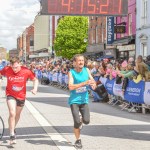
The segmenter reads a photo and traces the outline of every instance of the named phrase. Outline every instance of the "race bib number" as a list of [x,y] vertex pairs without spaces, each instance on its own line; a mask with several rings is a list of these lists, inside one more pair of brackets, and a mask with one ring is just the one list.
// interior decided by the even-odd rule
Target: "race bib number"
[[77,89],[76,88],[76,93],[83,93],[87,92],[87,90],[86,86],[82,87],[81,87]]
[[22,90],[24,88],[22,87],[13,86],[12,89],[12,90],[17,92]]

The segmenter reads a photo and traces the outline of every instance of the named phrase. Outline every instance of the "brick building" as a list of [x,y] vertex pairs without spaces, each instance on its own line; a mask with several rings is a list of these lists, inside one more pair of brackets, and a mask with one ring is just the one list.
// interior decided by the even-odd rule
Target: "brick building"
[[7,52],[6,48],[0,46],[0,60],[5,59],[6,61],[7,57]]
[[19,52],[19,56],[21,59],[26,61],[28,59],[29,55],[33,53],[34,49],[34,24],[31,25],[25,29],[23,33],[17,38],[17,49]]
[[17,52],[20,52],[16,49],[11,49],[13,50],[9,50],[9,59],[13,57],[19,57],[19,53]]
[[98,57],[102,55],[103,55],[103,50],[105,49],[106,39],[106,17],[104,16],[92,16],[90,17],[89,18],[89,25],[88,36],[88,40],[87,55],[90,54],[88,55],[95,54],[95,52]]
[[18,37],[17,40],[17,47],[19,58],[22,58],[23,56],[23,51],[22,53],[23,47],[23,40],[22,42],[23,38],[22,40],[22,35]]

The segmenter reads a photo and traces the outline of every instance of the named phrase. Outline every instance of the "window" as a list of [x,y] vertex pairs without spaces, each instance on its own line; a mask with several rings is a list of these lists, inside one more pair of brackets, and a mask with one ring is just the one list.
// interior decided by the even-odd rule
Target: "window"
[[141,42],[140,47],[140,54],[144,57],[146,57],[148,53],[148,43],[147,45],[148,41],[148,36],[144,34],[143,33],[140,37],[140,44]]
[[34,46],[34,41],[32,35],[30,38],[30,46]]
[[128,21],[129,19],[128,23],[130,23],[128,25],[129,29],[128,33],[129,31],[129,35],[132,35],[132,14],[129,14],[128,17]]
[[92,44],[95,44],[95,31],[93,30],[95,30],[93,26],[92,31]]
[[[124,22],[125,22],[125,18],[123,17],[121,17],[121,23]],[[121,33],[121,36],[122,38],[125,37],[125,33]]]
[[147,23],[147,0],[143,0],[142,11],[142,19],[143,21],[142,20],[143,25],[146,25]]
[[98,26],[96,26],[95,30],[95,34],[96,38],[95,42],[98,43]]

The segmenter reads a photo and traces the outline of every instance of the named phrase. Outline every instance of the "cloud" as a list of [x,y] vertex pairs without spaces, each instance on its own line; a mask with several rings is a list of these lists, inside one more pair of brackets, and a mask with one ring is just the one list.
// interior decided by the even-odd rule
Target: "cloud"
[[2,44],[8,50],[12,49],[17,47],[17,37],[22,34],[26,27],[30,26],[34,21],[35,16],[36,16],[40,9],[40,5],[39,0],[4,0],[3,3],[0,4],[0,16],[1,20],[0,27],[0,44]]

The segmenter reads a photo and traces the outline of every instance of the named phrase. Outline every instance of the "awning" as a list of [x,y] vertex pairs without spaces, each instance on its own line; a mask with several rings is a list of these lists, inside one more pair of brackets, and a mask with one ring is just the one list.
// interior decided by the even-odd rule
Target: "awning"
[[90,56],[98,54],[103,55],[103,51],[99,52],[86,52],[82,54],[85,56]]
[[111,44],[116,45],[122,45],[129,44],[130,43],[132,39],[131,38],[128,38],[124,39],[120,39],[116,40]]
[[111,55],[105,55],[97,59],[97,61],[102,61],[104,59],[113,59],[115,57]]

